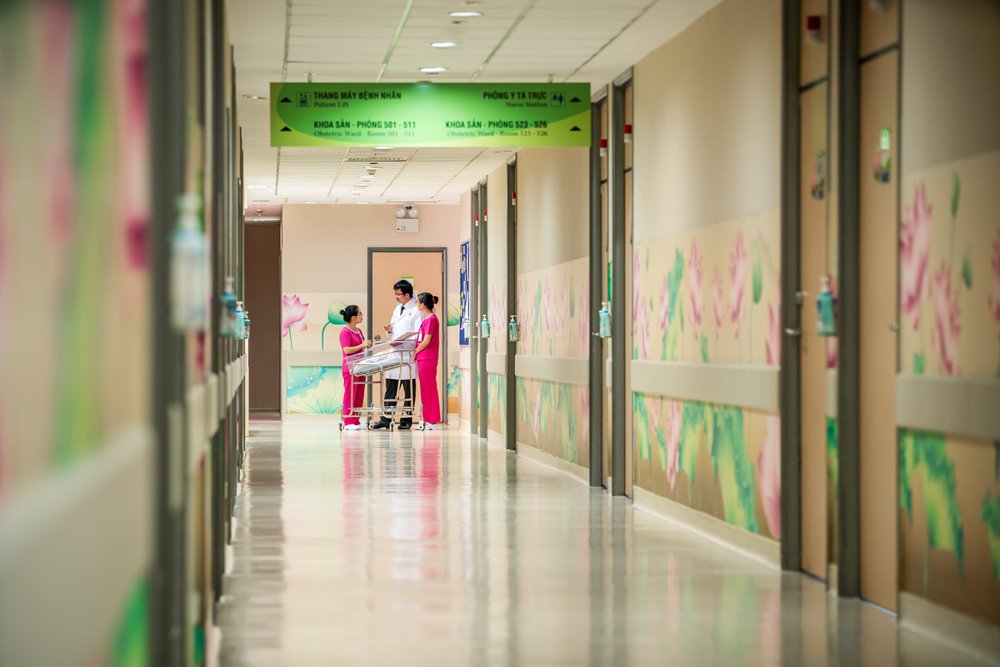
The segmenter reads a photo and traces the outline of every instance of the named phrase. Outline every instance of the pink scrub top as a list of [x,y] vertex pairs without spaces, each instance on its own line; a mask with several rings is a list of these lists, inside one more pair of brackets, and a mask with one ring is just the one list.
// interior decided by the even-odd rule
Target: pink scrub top
[[432,342],[425,348],[416,354],[416,360],[425,362],[432,361],[437,364],[439,353],[439,321],[436,315],[432,313],[422,321],[419,329],[418,342],[422,342],[426,338],[431,338]]
[[[350,328],[345,326],[340,333],[340,344],[343,352],[346,348],[361,345],[364,341],[364,337],[360,330],[353,332]],[[342,374],[346,376],[350,373],[345,360],[342,369]],[[349,356],[344,351],[344,357]]]

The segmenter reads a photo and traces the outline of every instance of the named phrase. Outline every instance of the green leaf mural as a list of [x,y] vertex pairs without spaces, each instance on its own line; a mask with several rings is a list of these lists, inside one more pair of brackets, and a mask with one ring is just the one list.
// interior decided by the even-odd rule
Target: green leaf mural
[[683,313],[681,287],[685,271],[685,260],[682,252],[679,248],[675,250],[674,264],[667,277],[668,287],[667,325],[664,331],[663,350],[661,356],[662,360],[676,360],[678,355],[677,350],[683,327]]
[[321,350],[325,350],[325,332],[328,326],[332,325],[339,326],[346,326],[346,322],[339,312],[348,306],[341,301],[335,301],[331,302],[328,308],[328,322],[324,324],[320,332],[321,342]]
[[683,424],[679,446],[679,453],[680,469],[684,471],[689,480],[693,484],[696,470],[699,444],[703,434],[711,447],[711,436],[713,432],[713,411],[710,405],[695,401],[689,401],[684,403],[682,419]]
[[923,495],[928,535],[928,547],[950,552],[956,555],[960,574],[964,565],[964,531],[961,514],[956,495],[955,470],[954,463],[947,454],[947,441],[943,435],[917,431],[905,431],[901,439],[900,456],[900,497],[901,507],[906,510],[911,522],[913,501],[912,476],[918,473]]
[[755,508],[755,482],[753,466],[747,455],[744,431],[744,415],[742,409],[728,406],[718,406],[715,411],[711,449],[714,469],[722,491],[725,519],[729,523],[754,533],[759,532]]
[[911,481],[913,470],[915,469],[914,460],[915,455],[914,451],[913,432],[906,430],[900,430],[899,461],[898,465],[899,473],[899,498],[900,508],[906,511],[908,519],[912,522],[912,488]]
[[447,320],[447,327],[460,326],[461,322],[461,306],[450,302],[448,307]]
[[763,282],[762,275],[761,242],[759,238],[754,243],[752,254],[752,296],[754,304],[759,304],[762,297]]
[[144,580],[135,586],[126,601],[124,610],[116,632],[111,659],[108,664],[114,667],[139,667],[149,664],[149,616],[150,600],[148,583]]
[[926,353],[916,352],[914,354],[914,359],[913,372],[916,374],[924,374],[926,367]]
[[971,262],[968,249],[967,249],[963,258],[962,269],[962,279],[967,289],[971,290],[973,287],[973,279]]
[[646,461],[651,460],[651,445],[649,431],[649,417],[645,399],[643,395],[639,394],[633,394],[633,413],[634,417],[633,430],[640,459]]
[[700,342],[700,348],[701,356],[703,363],[709,363],[708,343],[708,339],[706,335],[702,335]]
[[835,490],[839,488],[839,482],[838,423],[836,418],[827,417],[827,474]]
[[994,579],[1000,579],[1000,496],[993,496],[987,495],[982,503],[980,515],[988,532],[989,544]]
[[951,216],[953,219],[957,217],[958,207],[959,209],[960,191],[961,189],[959,173],[955,172],[952,174],[951,187],[951,195],[950,202]]

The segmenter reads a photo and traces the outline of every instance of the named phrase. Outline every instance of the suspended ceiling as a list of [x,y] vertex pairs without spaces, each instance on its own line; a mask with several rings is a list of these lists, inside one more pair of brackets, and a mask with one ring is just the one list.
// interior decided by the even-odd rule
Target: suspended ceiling
[[[239,121],[243,131],[247,209],[270,211],[285,203],[454,202],[487,174],[504,164],[516,149],[435,148],[401,149],[272,148],[269,144],[269,83],[281,81],[351,82],[412,82],[422,80],[449,82],[494,82],[577,81],[601,87],[716,5],[717,0],[418,0],[230,0],[228,12],[235,59]],[[453,18],[450,11],[479,10],[482,17]],[[449,68],[444,74],[428,75],[419,71],[425,65]],[[458,45],[449,49],[432,48],[431,41],[455,41]],[[373,178],[362,179],[372,162],[377,163]]]

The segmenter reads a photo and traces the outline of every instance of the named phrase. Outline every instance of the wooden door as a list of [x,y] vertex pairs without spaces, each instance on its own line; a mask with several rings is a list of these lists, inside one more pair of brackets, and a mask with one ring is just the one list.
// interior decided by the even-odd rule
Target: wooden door
[[245,305],[252,322],[252,339],[248,345],[250,357],[249,403],[251,411],[281,412],[281,276],[280,259],[281,247],[280,224],[247,224],[245,230]]
[[[410,280],[414,287],[414,297],[421,292],[426,291],[438,296],[440,301],[435,310],[441,324],[439,364],[447,364],[444,345],[447,333],[444,291],[444,258],[441,250],[413,250],[401,251],[376,251],[372,253],[369,287],[373,312],[365,314],[366,321],[371,325],[369,330],[387,340],[383,327],[390,322],[394,310],[400,306],[395,301],[393,286],[400,279]],[[439,395],[442,399],[442,415],[447,414],[446,391],[442,394],[442,382],[439,371],[437,379]],[[418,387],[416,405],[420,405]]]
[[[897,538],[898,457],[895,418],[895,383],[898,364],[897,356],[898,196],[898,106],[899,74],[898,51],[890,51],[867,62],[861,66],[860,175],[860,501],[860,551],[861,597],[891,610],[896,610],[898,583]],[[889,148],[883,159],[881,153],[886,144]]]
[[803,296],[801,307],[800,375],[801,465],[801,553],[803,570],[824,580],[827,575],[827,523],[826,380],[827,366],[826,339],[818,335],[818,314],[815,302],[819,289],[821,276],[827,274],[827,183],[828,84],[822,83],[801,94],[800,191],[800,292]]

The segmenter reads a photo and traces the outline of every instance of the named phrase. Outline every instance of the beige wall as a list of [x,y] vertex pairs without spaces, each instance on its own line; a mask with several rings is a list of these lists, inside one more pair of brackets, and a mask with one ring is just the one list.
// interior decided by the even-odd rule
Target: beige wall
[[960,0],[954,4],[962,11],[942,11],[941,3],[935,0],[907,0],[903,14],[904,45],[902,67],[902,166],[904,170],[917,170],[1000,148],[1000,88],[997,84],[997,75],[1000,69],[1000,4],[994,0]]
[[635,242],[684,231],[697,227],[779,208],[780,83],[781,10],[778,0],[732,0],[723,2],[674,39],[659,48],[635,66]]
[[541,148],[521,150],[518,154],[517,178],[518,234],[518,273],[527,273],[588,256],[589,194],[589,148]]
[[[908,0],[903,7],[902,32],[900,267],[900,370],[918,383],[933,375],[962,389],[1000,382],[1000,220],[995,213],[996,186],[1000,179],[1000,92],[995,77],[1000,68],[1000,6],[995,0],[962,0],[954,3]],[[947,416],[932,407],[921,414],[927,431],[899,429],[899,590],[1000,626],[1000,478],[996,473],[998,432],[990,440],[965,438],[947,432]],[[968,420],[984,423],[996,413],[989,399],[968,414]]]
[[413,234],[395,232],[395,205],[286,205],[283,210],[282,289],[284,293],[309,292],[361,293],[367,291],[367,248],[372,247],[448,247],[449,292],[458,292],[458,238],[468,225],[468,205],[453,205],[417,205],[420,212],[420,232]]

